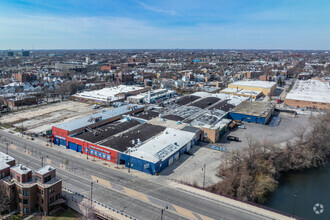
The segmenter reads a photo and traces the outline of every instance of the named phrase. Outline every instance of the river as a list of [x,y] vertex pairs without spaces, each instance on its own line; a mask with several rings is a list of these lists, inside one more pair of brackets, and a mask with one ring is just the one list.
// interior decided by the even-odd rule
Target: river
[[[278,188],[269,197],[267,201],[264,205],[290,214],[294,213],[297,216],[310,220],[330,220],[330,161],[326,167],[313,168],[305,170],[304,172],[290,172],[284,175],[280,178]],[[318,203],[323,205],[323,213],[321,210],[321,205],[317,206],[316,207],[320,214],[316,214],[312,208]],[[295,200],[295,192],[297,196]]]

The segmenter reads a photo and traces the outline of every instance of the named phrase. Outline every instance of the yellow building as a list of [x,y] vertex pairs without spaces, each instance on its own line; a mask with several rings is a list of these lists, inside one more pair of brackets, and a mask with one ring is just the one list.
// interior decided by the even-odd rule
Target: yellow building
[[273,93],[276,89],[276,82],[264,81],[238,81],[228,85],[228,88],[240,89],[247,90],[260,91],[265,95],[269,95]]

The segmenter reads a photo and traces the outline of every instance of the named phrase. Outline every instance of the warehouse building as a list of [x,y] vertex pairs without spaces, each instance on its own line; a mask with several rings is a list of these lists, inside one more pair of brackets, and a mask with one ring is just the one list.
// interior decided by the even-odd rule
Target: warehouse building
[[143,112],[143,106],[131,104],[132,105],[123,106],[70,122],[53,127],[53,140],[55,144],[62,145],[67,148],[82,154],[86,154],[87,157],[93,157],[118,164],[123,164],[127,167],[151,174],[156,175],[166,167],[170,165],[184,153],[190,149],[200,137],[199,129],[194,128],[187,131],[178,129],[171,128],[161,125],[147,123],[149,119],[155,118],[159,114],[151,110]]
[[330,109],[330,85],[329,81],[324,81],[320,79],[316,79],[304,80],[297,80],[295,84],[287,95],[285,99],[285,104],[289,106],[296,107],[307,108]]
[[149,88],[145,87],[133,86],[119,85],[119,86],[107,88],[104,88],[100,90],[87,91],[73,95],[72,98],[73,99],[77,101],[80,101],[92,104],[107,105],[109,105],[114,102],[121,101],[125,100],[127,96],[139,94],[145,92],[149,90]]
[[156,89],[158,90],[154,90],[143,93],[136,95],[128,97],[127,100],[132,103],[138,104],[149,103],[155,103],[159,101],[165,100],[172,97],[176,94],[176,92],[172,90],[162,89]]
[[240,89],[247,90],[260,91],[264,94],[262,95],[269,95],[273,94],[276,89],[276,82],[266,81],[238,81],[228,85],[228,88]]
[[130,148],[126,151],[126,158],[127,166],[134,169],[147,173],[154,175],[156,175],[165,168],[169,166],[179,159],[179,157],[187,151],[195,144],[196,140],[196,133],[182,130],[178,130],[171,128],[166,128],[160,135],[156,136],[150,140],[143,144],[139,146]]
[[227,88],[222,90],[221,89],[220,93],[232,94],[232,95],[248,97],[255,100],[263,95],[264,94],[260,91],[252,90],[247,90],[239,88]]
[[230,118],[234,120],[244,121],[253,123],[266,124],[270,118],[274,110],[275,106],[275,105],[271,103],[261,102],[256,101],[254,102],[248,101],[244,101],[244,102],[237,106],[230,112],[229,113]]

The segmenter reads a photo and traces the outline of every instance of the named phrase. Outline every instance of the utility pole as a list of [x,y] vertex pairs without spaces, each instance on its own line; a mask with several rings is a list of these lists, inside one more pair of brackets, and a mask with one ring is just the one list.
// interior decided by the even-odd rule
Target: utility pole
[[22,122],[22,126],[21,130],[22,136],[23,138],[23,120]]
[[204,168],[201,169],[204,171],[203,180],[203,190],[205,187],[205,176],[206,164],[204,164]]

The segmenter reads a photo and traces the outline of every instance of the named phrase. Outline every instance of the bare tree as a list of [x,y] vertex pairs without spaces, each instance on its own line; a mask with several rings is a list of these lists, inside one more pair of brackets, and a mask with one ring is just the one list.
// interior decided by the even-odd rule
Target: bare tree
[[6,190],[5,186],[2,181],[1,183],[0,181],[0,220],[1,218],[1,213],[5,211],[9,211],[10,209],[10,199],[7,191]]

